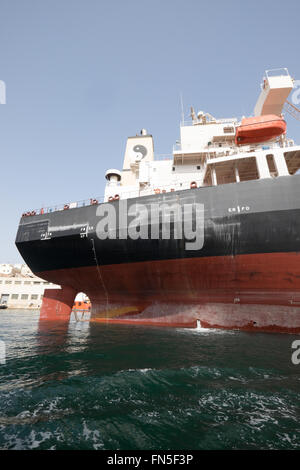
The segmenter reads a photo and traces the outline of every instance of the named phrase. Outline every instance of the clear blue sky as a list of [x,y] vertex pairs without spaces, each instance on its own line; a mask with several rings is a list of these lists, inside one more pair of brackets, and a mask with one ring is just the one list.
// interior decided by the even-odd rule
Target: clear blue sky
[[[1,216],[0,262],[21,262],[14,244],[20,213],[29,209],[102,195],[105,183],[104,172],[108,167],[121,167],[127,135],[133,135],[144,127],[153,134],[156,153],[171,153],[173,144],[179,136],[180,104],[179,96],[182,91],[186,115],[190,105],[219,117],[250,115],[259,93],[259,85],[265,69],[287,66],[293,78],[300,79],[299,28],[300,0],[272,1],[245,1],[147,0],[0,0],[0,79],[7,83],[7,105],[0,105],[0,148],[1,170],[0,196]],[[300,124],[287,117],[289,136],[299,141]]]

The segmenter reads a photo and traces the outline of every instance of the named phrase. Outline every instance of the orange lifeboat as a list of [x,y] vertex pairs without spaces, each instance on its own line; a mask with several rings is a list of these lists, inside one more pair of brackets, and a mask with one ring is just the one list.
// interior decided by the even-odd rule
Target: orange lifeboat
[[91,309],[91,305],[90,301],[84,300],[86,301],[74,301],[73,310],[84,310],[89,311]]
[[262,115],[264,116],[246,118],[242,119],[241,125],[236,128],[236,132],[235,141],[236,145],[253,144],[267,141],[272,139],[286,132],[286,124],[285,120],[275,115]]

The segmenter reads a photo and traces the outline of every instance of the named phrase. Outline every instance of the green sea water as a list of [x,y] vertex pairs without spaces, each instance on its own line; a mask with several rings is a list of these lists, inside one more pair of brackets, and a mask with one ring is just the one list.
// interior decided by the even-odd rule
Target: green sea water
[[0,449],[129,449],[187,449],[300,449],[300,365],[293,365],[291,343],[300,336],[276,334],[250,333],[234,331],[178,329],[121,325],[91,324],[72,320],[66,335],[58,326],[44,333],[38,331],[38,312],[2,310],[0,314],[0,338],[6,345],[6,361],[0,365]]

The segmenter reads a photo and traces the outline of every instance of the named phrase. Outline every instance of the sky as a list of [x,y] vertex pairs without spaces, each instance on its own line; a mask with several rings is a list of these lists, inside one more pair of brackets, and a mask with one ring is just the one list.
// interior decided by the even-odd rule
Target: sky
[[[260,91],[260,85],[265,69],[287,67],[294,78],[300,80],[299,26],[300,0],[221,1],[179,0],[0,0],[0,79],[6,83],[6,104],[0,104],[0,199],[1,219],[0,242],[0,263],[16,263],[22,261],[14,243],[20,216],[25,211],[45,206],[103,196],[105,183],[104,174],[107,168],[121,168],[127,138],[145,128],[153,135],[155,153],[168,155],[179,136],[179,126],[181,115],[180,94],[183,98],[184,114],[188,117],[190,106],[208,112],[218,118],[251,116]],[[300,142],[300,123],[287,115],[288,136]]]

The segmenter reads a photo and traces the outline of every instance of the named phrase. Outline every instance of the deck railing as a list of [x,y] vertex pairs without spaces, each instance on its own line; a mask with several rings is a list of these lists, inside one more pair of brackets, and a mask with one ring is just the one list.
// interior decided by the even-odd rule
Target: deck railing
[[[71,210],[77,208],[100,204],[106,202],[112,202],[114,201],[134,198],[168,193],[181,190],[189,189],[191,181],[187,180],[176,184],[170,185],[162,185],[155,187],[152,186],[146,189],[127,192],[121,192],[120,190],[118,195],[118,186],[116,186],[115,195],[109,198],[105,198],[104,196],[82,200],[81,201],[71,202],[63,204],[58,204],[33,210],[31,211],[24,212],[22,216],[26,216],[26,217],[45,214],[60,211],[67,210]],[[203,180],[195,179],[193,180],[199,188],[203,184]]]

